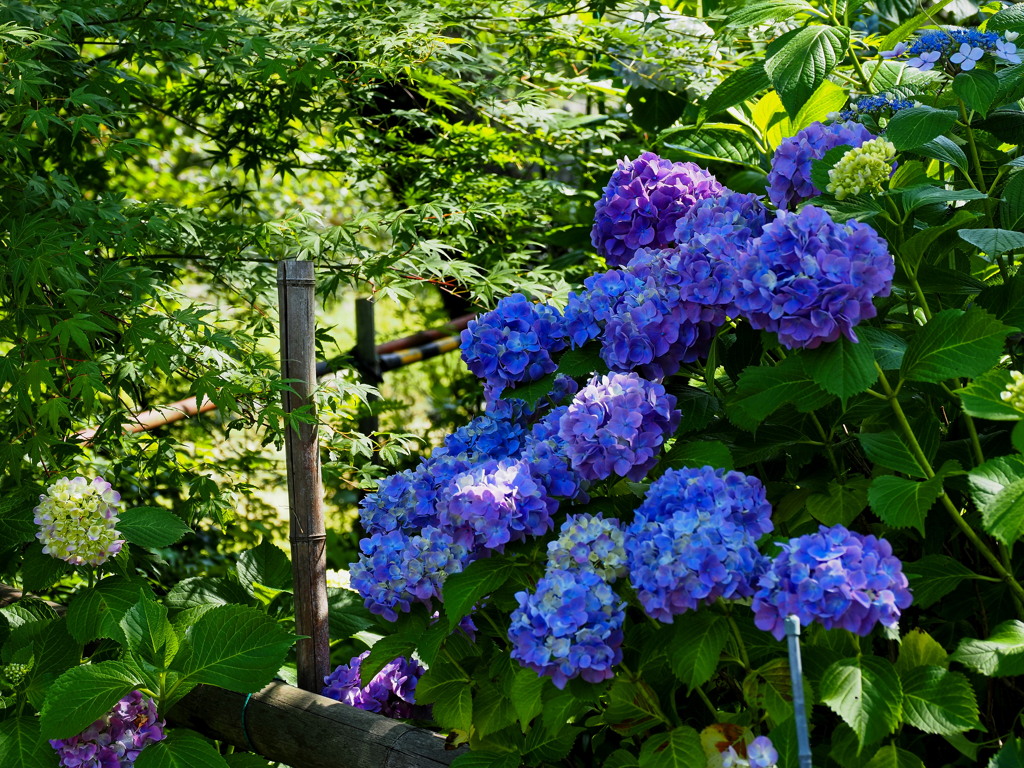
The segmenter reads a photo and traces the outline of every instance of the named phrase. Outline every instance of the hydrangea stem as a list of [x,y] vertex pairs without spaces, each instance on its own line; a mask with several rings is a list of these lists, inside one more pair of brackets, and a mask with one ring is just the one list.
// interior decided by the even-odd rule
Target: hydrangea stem
[[[1007,585],[1017,605],[1018,612],[1024,619],[1024,589],[1011,572],[965,520],[946,492],[943,489],[938,498],[962,533],[967,537],[978,551]],[[891,386],[884,372],[876,361],[876,367],[879,377],[879,383],[890,405],[911,452],[928,479],[935,477],[935,472],[920,445],[898,400],[897,393]]]
[[737,624],[736,623],[731,611],[727,611],[726,617],[731,629],[736,645],[737,653],[745,671],[751,671],[751,666],[748,654]]
[[966,107],[962,99],[957,99],[966,134],[971,155],[971,159],[977,176],[977,189],[982,190],[986,189],[984,174],[977,146]]

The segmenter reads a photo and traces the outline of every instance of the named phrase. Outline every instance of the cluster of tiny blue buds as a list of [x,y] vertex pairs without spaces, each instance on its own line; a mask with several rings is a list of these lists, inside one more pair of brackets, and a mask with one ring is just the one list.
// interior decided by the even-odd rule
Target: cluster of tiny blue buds
[[900,110],[913,107],[915,102],[908,99],[895,97],[891,98],[885,93],[874,95],[866,96],[851,105],[850,109],[839,112],[838,116],[841,121],[855,120],[866,115],[877,116],[890,116]]
[[897,59],[908,53],[910,57],[905,63],[922,71],[928,71],[941,64],[949,73],[973,70],[987,53],[1010,64],[1018,64],[1022,61],[1014,42],[1018,33],[1008,32],[1003,37],[993,32],[983,32],[977,29],[947,28],[922,33],[912,44],[900,43],[893,49],[879,53],[883,59]]

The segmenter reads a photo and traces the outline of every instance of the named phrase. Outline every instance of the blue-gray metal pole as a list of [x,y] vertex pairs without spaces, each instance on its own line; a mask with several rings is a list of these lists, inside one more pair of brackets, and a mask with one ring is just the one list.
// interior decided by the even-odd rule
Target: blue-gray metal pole
[[799,636],[800,632],[800,619],[794,615],[786,616],[784,624],[787,640],[797,738],[799,768],[812,768],[812,756],[810,748],[806,707],[804,695],[803,675]]

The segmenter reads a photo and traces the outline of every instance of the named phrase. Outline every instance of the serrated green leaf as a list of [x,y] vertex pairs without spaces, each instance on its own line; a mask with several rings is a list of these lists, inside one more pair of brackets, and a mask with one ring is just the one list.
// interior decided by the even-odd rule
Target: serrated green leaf
[[1009,620],[998,625],[987,640],[964,638],[950,658],[984,675],[991,677],[1003,677],[1024,674],[1024,623],[1016,620]]
[[[369,684],[372,679],[384,666],[400,656],[409,657],[415,652],[417,645],[425,633],[425,627],[407,627],[406,631],[383,637],[376,641],[371,649],[370,655],[365,658],[360,666],[361,679],[364,686]],[[425,692],[418,690],[418,696]]]
[[1024,31],[1024,3],[1017,3],[1003,8],[988,20],[986,26],[986,31],[993,32],[1016,31]]
[[910,340],[902,365],[901,375],[909,380],[929,382],[939,382],[951,378],[980,376],[997,363],[1002,353],[1006,336],[1012,330],[981,308],[974,306],[966,311],[951,309],[939,312]]
[[837,341],[802,353],[804,368],[818,386],[844,401],[851,397],[868,389],[879,378],[874,363],[874,355],[869,342],[864,340],[857,344],[841,336]]
[[474,722],[477,733],[481,738],[515,724],[517,718],[513,703],[500,689],[493,685],[481,683],[474,696],[473,701]]
[[271,681],[283,662],[286,653],[295,639],[270,617],[255,609],[243,606],[230,605],[216,607],[206,612],[188,630],[169,668],[181,673],[182,679],[192,683],[206,683],[242,693],[255,692]]
[[236,581],[230,579],[215,577],[193,577],[184,580],[173,586],[165,598],[166,605],[172,610],[185,610],[202,606],[211,606],[239,604],[256,604],[254,598]]
[[129,510],[119,515],[117,529],[128,542],[149,548],[165,547],[175,543],[192,530],[171,511],[160,507],[141,507]]
[[[935,225],[914,233],[911,237],[907,238],[900,247],[898,263],[909,274],[914,275],[918,274],[920,263],[928,256],[928,261],[934,263],[934,258],[937,254],[933,252],[938,241],[949,233],[957,232],[969,222],[977,218],[977,214],[963,210],[958,210],[946,221],[940,225]],[[924,274],[930,274],[930,270],[924,270]]]
[[967,568],[957,560],[943,555],[929,555],[911,563],[904,563],[904,571],[908,578],[916,607],[927,608],[951,592],[964,580],[983,578]]
[[903,693],[903,717],[906,722],[927,733],[949,734],[967,731],[981,726],[978,717],[978,707],[974,691],[967,678],[959,673],[950,671],[940,666],[918,666],[902,677]]
[[144,595],[152,595],[146,582],[130,580],[121,576],[112,576],[103,579],[93,588],[81,591],[73,598],[68,607],[67,617],[69,630],[72,636],[81,643],[87,643],[101,637],[110,638],[122,644],[125,640],[120,621],[130,608]]
[[902,688],[898,675],[890,662],[883,658],[872,656],[860,656],[835,662],[825,672],[821,680],[820,700],[844,720],[857,735],[860,748],[872,744],[893,731],[899,723],[903,696]]
[[1004,230],[1019,230],[1024,222],[1024,173],[1014,173],[1002,189],[999,210],[999,221]]
[[925,479],[927,474],[898,434],[893,431],[875,433],[859,433],[857,437],[867,457],[873,462],[887,468],[918,478]]
[[1013,251],[1024,249],[1024,233],[1003,229],[990,228],[986,229],[968,229],[960,230],[959,234],[962,239],[974,245],[989,257],[995,257]]
[[677,442],[665,457],[665,463],[669,468],[696,467],[710,466],[730,470],[734,468],[733,458],[729,449],[723,442],[713,441],[701,441]]
[[999,80],[994,73],[982,70],[974,70],[967,72],[961,72],[954,77],[953,84],[953,89],[955,93],[966,105],[970,109],[984,116],[992,106],[999,89]]
[[291,561],[283,551],[265,539],[255,548],[243,552],[239,555],[237,570],[240,583],[244,586],[258,584],[280,591],[288,591],[292,589],[292,572]]
[[900,369],[907,346],[907,342],[896,334],[880,329],[867,327],[857,329],[858,336],[864,341],[870,344],[877,362],[884,371]]
[[44,739],[56,739],[67,738],[81,733],[93,722],[107,713],[118,700],[139,686],[141,682],[126,665],[115,661],[105,661],[99,663],[73,667],[62,674],[50,687],[40,715],[40,733]]
[[895,669],[905,684],[905,675],[914,669],[921,666],[946,667],[948,663],[948,654],[944,649],[931,635],[919,628],[914,628],[901,638],[899,656],[895,665]]
[[676,397],[677,402],[676,407],[682,414],[676,435],[680,435],[695,431],[703,430],[714,418],[721,409],[721,404],[718,398],[704,390],[697,389],[692,387],[687,387],[683,389],[672,389],[671,393]]
[[140,752],[134,764],[138,768],[229,768],[228,764],[213,744],[194,731],[177,729],[168,733],[164,740],[147,746]]
[[694,729],[687,726],[680,726],[666,733],[658,734],[645,740],[641,749],[639,761],[640,768],[689,768],[706,765],[706,760],[698,732]]
[[965,412],[974,417],[992,420],[1018,421],[1024,418],[1024,411],[1018,409],[1002,398],[1002,394],[1012,381],[1010,371],[1003,369],[994,369],[984,374],[961,389],[954,391],[959,397]]
[[826,526],[842,525],[847,526],[864,510],[868,502],[868,481],[864,478],[853,478],[843,483],[829,481],[826,494],[817,493],[809,495],[806,502],[807,511],[814,519]]
[[178,637],[167,617],[167,608],[152,600],[143,598],[126,613],[119,623],[124,632],[128,649],[138,654],[144,659],[159,668],[165,667],[174,656],[179,646]]
[[656,133],[672,126],[683,114],[688,104],[684,96],[661,89],[631,86],[626,93],[625,101],[629,105],[631,119],[642,130],[652,133]]
[[513,389],[507,388],[502,391],[501,399],[508,400],[521,399],[531,408],[536,408],[536,403],[549,394],[557,376],[553,373],[537,380]]
[[814,382],[804,369],[800,356],[790,356],[776,366],[750,366],[740,375],[735,394],[727,404],[727,411],[733,421],[743,428],[752,429],[784,404],[792,403],[803,412],[814,410],[827,404],[833,398]]
[[956,112],[922,105],[900,110],[894,114],[887,125],[886,138],[899,150],[911,150],[935,139],[951,129],[957,118]]
[[866,764],[863,768],[925,768],[921,759],[912,753],[898,747],[894,744],[888,744],[879,749]]
[[703,123],[707,117],[713,116],[747,100],[770,87],[771,84],[761,62],[755,62],[732,73],[717,85],[701,106],[700,116],[698,122]]
[[70,668],[77,666],[81,662],[83,647],[71,637],[67,630],[66,620],[60,619],[56,621],[47,622],[32,642],[33,654],[33,665],[23,689],[31,704],[38,709],[42,708],[47,692],[53,681]]
[[368,628],[374,624],[373,616],[365,607],[363,598],[359,594],[348,589],[334,588],[327,588],[328,604],[328,616],[331,636],[333,640],[346,639]]
[[12,717],[0,722],[0,764],[7,768],[57,768],[59,763],[57,754],[46,740],[42,739],[39,732],[39,721],[35,716]]
[[38,592],[48,589],[67,573],[71,571],[71,566],[63,560],[42,552],[42,545],[34,542],[25,549],[22,567],[23,585],[25,589]]
[[664,148],[671,151],[672,159],[708,162],[727,162],[755,169],[762,152],[757,140],[751,135],[749,130],[736,124],[718,123],[705,123],[699,128],[686,128],[672,135],[672,140],[664,143]]
[[1003,747],[990,761],[987,768],[1024,768],[1024,740],[1018,739],[1014,739],[1007,742]]
[[828,188],[831,182],[829,171],[853,148],[847,145],[841,145],[828,150],[821,159],[812,160],[811,169],[811,180],[815,187],[824,194]]
[[469,564],[464,571],[448,576],[443,584],[442,591],[445,612],[448,617],[450,630],[454,630],[462,619],[472,611],[474,605],[506,583],[514,570],[503,556],[477,560]]
[[722,616],[706,611],[688,611],[674,618],[670,629],[661,631],[669,633],[671,638],[667,652],[670,665],[677,678],[686,685],[690,692],[710,680],[716,670],[723,650],[729,638],[729,625]]
[[594,344],[589,344],[583,348],[569,350],[563,353],[558,362],[558,373],[575,378],[582,377],[588,377],[594,374],[602,375],[608,373],[609,369],[599,353],[598,347]]
[[813,12],[812,6],[802,0],[761,0],[760,2],[748,3],[729,15],[727,22],[728,26],[737,27],[747,27],[761,24],[766,22],[792,18],[800,14],[808,14]]
[[524,748],[529,762],[544,760],[548,763],[555,764],[562,762],[568,756],[577,737],[585,730],[581,727],[569,725],[563,722],[550,726],[546,724],[539,726],[535,726],[528,731]]
[[[434,720],[445,729],[468,732],[472,729],[473,713],[472,688],[463,681],[450,681],[439,686],[432,692],[430,700]],[[421,699],[420,691],[417,691],[417,700]]]
[[945,136],[939,136],[911,150],[916,154],[950,164],[966,173],[968,168],[968,160],[964,151],[951,139]]
[[1005,543],[1010,543],[1016,540],[1024,526],[1024,457],[1015,454],[992,458],[970,471],[968,478],[972,497],[981,512],[983,525],[989,533]]
[[527,731],[529,723],[543,710],[542,696],[547,678],[540,677],[536,672],[530,669],[524,668],[517,671],[512,688],[512,702],[524,733]]
[[942,492],[944,475],[941,471],[931,479],[919,481],[893,476],[881,476],[874,479],[868,492],[868,500],[873,512],[886,524],[895,528],[913,527],[925,536],[924,522],[927,514]]
[[844,27],[808,26],[785,34],[768,46],[764,63],[765,70],[788,113],[792,117],[796,117],[802,107],[844,56],[849,39],[850,30]]

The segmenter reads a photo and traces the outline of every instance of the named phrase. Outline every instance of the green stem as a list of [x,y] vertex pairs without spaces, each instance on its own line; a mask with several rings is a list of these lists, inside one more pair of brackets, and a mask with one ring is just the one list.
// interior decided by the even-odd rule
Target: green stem
[[979,190],[985,189],[985,183],[984,174],[977,146],[974,135],[967,112],[966,106],[962,100],[958,99],[959,106],[963,122],[965,126],[971,156],[971,160],[977,175],[977,184],[975,188]]
[[[1024,589],[1008,568],[992,550],[985,544],[963,517],[944,489],[938,498],[955,524],[1007,585],[1017,604],[1019,614],[1024,618]],[[876,369],[879,375],[879,383],[889,402],[892,410],[911,452],[928,479],[935,477],[935,472],[921,447],[897,398],[897,391],[891,387],[883,371],[876,362]]]
[[983,464],[985,460],[976,427],[971,416],[965,412],[961,412],[968,432],[977,465]]
[[726,613],[726,617],[732,631],[734,639],[736,643],[738,654],[745,671],[750,671],[751,667],[749,657],[738,626],[733,617],[731,611]]
[[707,695],[700,686],[696,686],[695,691],[707,707],[716,723],[719,718],[717,709],[710,700]]
[[867,94],[873,94],[872,80],[868,78],[858,57],[853,48],[852,38],[848,45],[848,49],[856,72]]
[[833,452],[830,436],[824,429],[822,424],[812,410],[809,415],[821,438],[826,451],[826,455],[833,472],[838,480],[842,473]]

